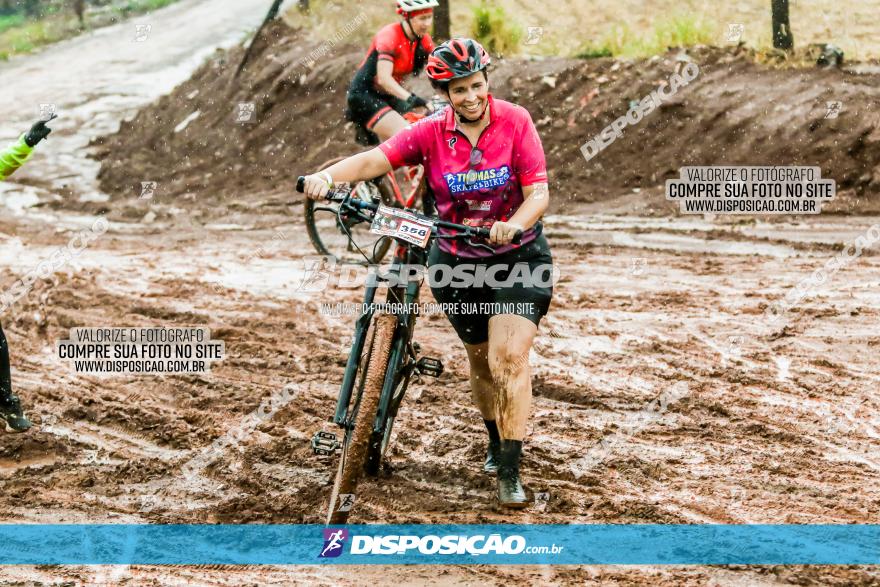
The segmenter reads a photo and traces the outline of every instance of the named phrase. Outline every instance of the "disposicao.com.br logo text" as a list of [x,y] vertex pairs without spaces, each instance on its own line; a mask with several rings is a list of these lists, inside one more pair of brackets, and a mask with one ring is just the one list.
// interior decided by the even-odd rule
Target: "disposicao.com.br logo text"
[[[520,535],[512,535],[505,537],[498,534],[468,536],[464,535],[425,536],[407,535],[393,535],[375,536],[355,535],[351,537],[351,546],[349,551],[350,555],[397,555],[410,554],[433,555],[479,555],[558,554],[563,551],[563,546],[528,546],[524,537]],[[325,549],[327,546],[327,530],[325,529]],[[338,556],[336,553],[321,556]]]

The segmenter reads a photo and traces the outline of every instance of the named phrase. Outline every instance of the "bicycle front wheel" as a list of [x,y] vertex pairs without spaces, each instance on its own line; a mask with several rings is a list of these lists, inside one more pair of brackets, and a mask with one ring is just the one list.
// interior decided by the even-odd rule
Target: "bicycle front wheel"
[[[358,223],[337,213],[340,204],[328,202],[319,202],[306,198],[304,204],[304,212],[306,228],[311,242],[319,254],[333,257],[337,263],[367,263],[377,264],[384,258],[392,243],[392,239],[381,237],[370,232],[368,223]],[[352,186],[353,195],[362,200],[394,206],[396,202],[393,191],[386,176],[378,182],[358,182]],[[328,161],[320,167],[324,169],[344,158],[340,158]]]
[[355,501],[355,492],[359,481],[365,469],[368,448],[378,407],[379,400],[388,367],[388,362],[398,317],[388,314],[380,314],[373,318],[373,331],[362,362],[361,371],[357,387],[359,398],[354,419],[354,426],[346,435],[334,485],[331,495],[327,515],[327,524],[345,524]]

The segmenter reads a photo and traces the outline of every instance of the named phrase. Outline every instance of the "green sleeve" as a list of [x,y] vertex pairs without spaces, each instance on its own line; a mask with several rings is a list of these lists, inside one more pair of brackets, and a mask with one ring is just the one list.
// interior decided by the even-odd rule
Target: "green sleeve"
[[19,140],[0,152],[0,181],[4,180],[28,160],[33,152],[33,148],[28,146],[24,140],[24,133]]

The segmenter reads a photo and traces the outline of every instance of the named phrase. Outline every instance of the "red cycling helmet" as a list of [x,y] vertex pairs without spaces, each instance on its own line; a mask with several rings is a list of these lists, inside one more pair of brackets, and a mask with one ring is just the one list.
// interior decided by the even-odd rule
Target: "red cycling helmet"
[[470,75],[483,70],[491,63],[491,58],[480,43],[472,39],[464,38],[454,38],[436,47],[429,57],[426,68],[427,76],[436,82],[445,82]]

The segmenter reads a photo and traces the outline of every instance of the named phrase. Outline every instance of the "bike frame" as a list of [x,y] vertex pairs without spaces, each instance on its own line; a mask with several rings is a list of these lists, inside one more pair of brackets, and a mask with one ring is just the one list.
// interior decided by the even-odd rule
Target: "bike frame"
[[413,176],[407,180],[413,185],[408,197],[404,199],[402,190],[392,170],[387,175],[391,184],[395,200],[405,208],[411,208],[415,205],[416,194],[418,193],[423,173],[421,166],[406,167],[406,173]]
[[[414,206],[416,195],[419,191],[420,184],[423,176],[424,171],[421,166],[413,166],[411,167],[405,167],[405,172],[409,177],[406,178],[411,184],[411,190],[408,196],[404,199],[403,192],[394,174],[393,170],[387,174],[393,189],[395,200],[405,208],[410,208]],[[403,116],[411,125],[426,117],[426,114],[417,114],[413,112],[407,112]]]

